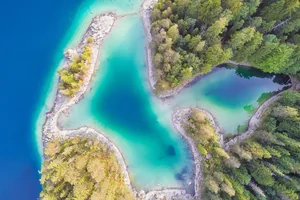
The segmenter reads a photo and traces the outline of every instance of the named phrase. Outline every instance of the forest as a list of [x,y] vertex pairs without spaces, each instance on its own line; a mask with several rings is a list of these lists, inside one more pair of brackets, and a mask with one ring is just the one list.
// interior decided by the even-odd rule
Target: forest
[[219,143],[214,129],[203,113],[197,109],[194,109],[185,125],[186,132],[195,142],[202,157],[203,172],[204,178],[202,185],[203,190],[202,195],[203,199],[214,200],[224,200],[228,199],[245,200],[280,200],[284,199],[297,200],[300,198],[300,120],[299,112],[300,110],[300,93],[288,90],[283,92],[281,99],[274,103],[265,113],[263,117],[263,122],[250,138],[231,146],[226,152]]
[[127,187],[124,182],[124,178],[117,160],[113,153],[109,150],[95,138],[83,137],[75,137],[63,140],[55,139],[49,142],[44,152],[46,158],[43,163],[42,170],[42,176],[40,180],[42,186],[42,190],[40,197],[44,200],[84,200],[88,199],[93,200],[98,200],[102,199],[113,200],[117,199],[130,200],[134,199],[132,192]]
[[160,0],[155,5],[151,13],[151,30],[152,40],[151,47],[154,54],[153,59],[157,80],[155,88],[159,91],[170,89],[191,78],[197,75],[207,73],[211,71],[213,67],[229,61],[234,61],[238,63],[246,63],[258,68],[266,72],[289,74],[296,75],[300,68],[300,5],[299,0],[246,0],[242,1],[238,0]]
[[91,37],[89,37],[86,44],[82,47],[81,51],[78,55],[74,55],[71,60],[71,62],[68,66],[67,68],[58,70],[58,72],[60,76],[61,83],[59,85],[60,92],[66,96],[70,98],[73,97],[80,88],[80,87],[83,83],[84,78],[89,68],[90,68],[92,51],[91,45],[94,43],[94,39]]

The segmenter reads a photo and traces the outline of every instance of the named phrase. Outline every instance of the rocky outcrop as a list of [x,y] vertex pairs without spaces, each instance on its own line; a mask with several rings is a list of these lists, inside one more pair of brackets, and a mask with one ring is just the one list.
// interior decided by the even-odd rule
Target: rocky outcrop
[[186,134],[183,124],[187,122],[190,115],[192,111],[192,108],[185,108],[183,109],[179,109],[174,112],[172,116],[172,121],[175,128],[184,138],[187,142],[191,149],[194,160],[194,181],[193,179],[194,184],[194,188],[195,194],[194,198],[196,199],[200,199],[201,197],[201,184],[203,177],[202,179],[201,161],[202,159],[193,140]]
[[151,50],[150,45],[152,41],[152,38],[150,30],[151,30],[151,23],[150,19],[151,15],[151,11],[153,7],[153,5],[159,0],[145,0],[143,4],[142,5],[140,13],[143,20],[144,30],[146,34],[147,39],[146,48],[145,47],[146,52],[147,66],[148,74],[148,78],[149,84],[151,87],[152,91],[154,91],[155,87],[154,87],[157,80],[155,75],[154,66],[152,60],[153,56],[153,52]]
[[[68,58],[80,52],[82,47],[87,43],[88,38],[93,38],[95,42],[92,45],[92,54],[90,67],[85,77],[82,85],[78,92],[70,99],[61,94],[58,88],[57,92],[53,107],[46,115],[46,120],[43,126],[42,132],[42,136],[44,147],[48,141],[53,138],[59,136],[60,131],[57,125],[58,118],[62,112],[64,112],[72,106],[81,100],[85,93],[87,89],[93,74],[95,70],[100,47],[100,43],[103,39],[110,31],[117,17],[112,13],[108,13],[95,17],[92,22],[93,26],[98,28],[96,30],[94,27],[92,31],[91,24],[88,29],[84,35],[82,40],[79,44],[76,49],[69,49],[65,52],[65,56]],[[72,61],[69,59],[65,59],[64,63],[64,67],[68,67]]]
[[64,55],[67,60],[71,60],[76,54],[77,56],[77,51],[74,49],[67,49],[64,53]]
[[90,67],[84,80],[84,82],[78,92],[70,99],[61,94],[58,89],[53,107],[46,115],[46,119],[42,131],[43,146],[46,146],[49,141],[55,138],[61,138],[61,139],[79,136],[95,137],[111,150],[112,150],[120,165],[124,176],[124,182],[133,193],[137,199],[153,200],[164,199],[168,200],[181,199],[189,200],[190,199],[195,199],[183,189],[171,189],[155,190],[147,192],[141,191],[139,193],[132,187],[127,167],[121,152],[113,143],[100,132],[88,127],[84,127],[74,130],[61,130],[58,126],[58,119],[61,114],[67,112],[73,106],[81,100],[87,90],[96,67],[101,43],[106,35],[109,33],[117,17],[117,16],[112,13],[102,14],[104,15],[95,16],[76,49],[69,49],[64,52],[65,56],[64,67],[67,68],[72,60],[73,56],[80,53],[82,47],[87,43],[89,38],[93,38],[94,42],[92,46],[92,55]]

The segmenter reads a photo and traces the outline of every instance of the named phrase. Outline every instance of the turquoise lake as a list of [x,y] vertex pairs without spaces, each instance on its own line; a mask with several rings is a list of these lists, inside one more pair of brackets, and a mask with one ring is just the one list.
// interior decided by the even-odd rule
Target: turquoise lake
[[[189,150],[172,126],[171,117],[173,110],[179,107],[194,106],[200,106],[212,112],[226,133],[232,133],[237,132],[237,126],[245,124],[250,117],[249,108],[257,106],[257,101],[263,94],[281,89],[282,85],[273,82],[274,76],[254,72],[245,68],[232,69],[218,68],[211,73],[203,77],[195,84],[185,89],[174,98],[162,100],[156,98],[152,94],[147,81],[144,50],[145,40],[140,18],[136,15],[121,19],[116,24],[111,34],[104,43],[100,59],[100,68],[93,80],[93,88],[79,104],[71,110],[70,116],[63,119],[62,125],[66,128],[75,128],[85,125],[89,125],[105,133],[122,151],[128,165],[132,181],[139,189],[158,188],[157,184],[170,187],[181,187],[189,179],[192,168]],[[2,95],[0,99],[2,107],[2,130],[0,150],[1,163],[0,168],[0,199],[11,200],[32,200],[38,198],[41,187],[39,182],[42,157],[41,128],[45,118],[45,113],[51,109],[56,91],[58,75],[56,71],[61,65],[64,50],[76,46],[94,16],[103,12],[112,11],[122,14],[137,12],[141,4],[142,0],[60,0],[42,1],[38,0],[24,1],[1,1],[1,8],[2,28],[0,34],[3,38],[0,50],[0,55],[5,76],[0,79]]]
[[172,125],[171,118],[173,111],[181,107],[198,106],[210,111],[215,117],[225,133],[237,133],[237,127],[245,125],[251,116],[247,106],[255,109],[258,105],[258,99],[264,94],[277,91],[283,88],[283,84],[276,83],[277,78],[271,74],[264,74],[256,70],[240,67],[217,67],[210,73],[200,78],[200,80],[185,89],[173,98],[169,98],[162,100],[157,98],[153,95],[148,83],[145,53],[145,35],[139,15],[131,15],[118,20],[109,36],[104,41],[101,51],[99,69],[94,77],[91,90],[85,95],[84,99],[71,109],[68,116],[61,116],[61,126],[68,129],[72,129],[87,125],[101,131],[117,145],[123,154],[129,169],[130,176],[134,186],[138,189],[150,190],[165,187],[185,187],[192,178],[193,165],[189,149],[185,141],[183,141]]
[[151,92],[147,87],[145,57],[145,37],[141,20],[139,15],[133,15],[118,20],[110,35],[104,41],[101,52],[100,65],[93,83],[93,88],[78,105],[77,104],[71,112],[71,116],[65,119],[63,125],[66,128],[76,128],[85,125],[91,126],[104,132],[119,148],[123,154],[130,171],[130,175],[135,187],[139,189],[151,189],[165,187],[181,187],[192,179],[192,171],[193,167],[190,153],[186,144],[175,131],[164,125],[159,122],[151,98]]

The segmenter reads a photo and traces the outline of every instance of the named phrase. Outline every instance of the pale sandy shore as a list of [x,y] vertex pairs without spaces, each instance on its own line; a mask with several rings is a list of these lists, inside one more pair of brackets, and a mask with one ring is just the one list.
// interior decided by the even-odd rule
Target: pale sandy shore
[[[155,67],[153,64],[152,60],[153,56],[153,51],[152,53],[150,45],[152,41],[151,31],[150,33],[151,27],[150,14],[154,4],[155,3],[159,0],[145,0],[143,4],[140,12],[142,17],[144,26],[144,31],[145,29],[147,39],[146,50],[146,57],[148,74],[148,78],[149,84],[153,92],[154,90],[155,92],[155,83],[157,82],[157,78],[155,72]],[[177,94],[187,85],[193,81],[197,78],[201,76],[202,75],[198,75],[194,77],[180,84],[180,85],[173,89],[166,91],[161,92],[157,94],[156,95],[160,98],[164,98],[173,96]]]
[[204,109],[197,107],[193,108],[190,107],[186,108],[180,108],[174,111],[174,112],[172,116],[172,121],[173,125],[177,131],[181,134],[188,143],[192,152],[194,160],[194,188],[195,194],[194,198],[197,199],[201,199],[201,192],[203,180],[201,165],[201,162],[203,158],[201,157],[197,148],[194,141],[187,135],[183,125],[188,123],[188,119],[192,112],[192,109],[197,109],[204,113],[211,124],[214,128],[218,137],[219,141],[219,142],[222,146],[223,142],[223,134],[217,122],[214,118],[211,113]]
[[[201,189],[200,187],[202,179],[201,168],[201,158],[196,147],[195,146],[193,141],[186,135],[184,130],[182,126],[182,122],[190,111],[192,109],[189,108],[185,109],[179,109],[174,112],[172,116],[172,123],[175,128],[183,137],[189,145],[192,152],[193,157],[194,161],[194,178],[193,182],[195,195],[186,194],[184,190],[163,190],[160,195],[166,197],[166,199],[201,199],[200,191]],[[145,0],[143,5],[142,5],[140,14],[141,14],[143,21],[144,29],[146,33],[147,41],[146,47],[145,52],[146,50],[147,67],[148,79],[150,87],[154,92],[155,88],[155,84],[157,80],[155,74],[154,66],[152,62],[153,53],[151,50],[150,46],[152,39],[151,33],[150,31],[151,27],[150,14],[152,7],[153,9],[153,4],[157,2],[157,0]],[[156,95],[160,98],[170,97],[177,94],[185,85],[194,80],[194,79],[190,80],[184,85],[180,89],[179,87],[173,90],[162,93]],[[151,196],[157,195],[157,191],[147,193],[147,199],[151,199]],[[176,195],[172,194],[173,191],[176,192]],[[210,114],[210,116],[213,121],[213,118]]]
[[152,90],[154,90],[154,86],[157,80],[154,74],[154,66],[152,62],[152,58],[153,56],[151,51],[150,44],[152,41],[152,37],[150,31],[151,28],[150,13],[153,7],[153,5],[159,0],[145,0],[141,7],[140,14],[143,20],[144,29],[146,34],[147,39],[146,46],[146,55],[148,74],[148,80]]
[[[185,195],[180,197],[179,199],[201,199],[201,185],[203,179],[201,169],[201,158],[193,140],[187,136],[184,129],[182,125],[183,122],[186,121],[192,110],[192,108],[182,108],[175,110],[172,116],[172,121],[173,125],[176,129],[183,137],[188,143],[192,152],[194,160],[194,186],[195,196]],[[268,107],[280,98],[281,92],[268,100],[260,106],[252,117],[249,121],[249,126],[247,131],[235,137],[231,140],[224,144],[223,132],[217,122],[213,115],[206,110],[201,108],[196,108],[205,113],[211,124],[215,129],[219,140],[220,145],[224,147],[225,150],[228,150],[230,146],[242,141],[243,140],[250,137],[258,127],[262,120],[263,113],[265,113]],[[151,27],[150,14],[153,4],[157,2],[157,0],[146,0],[143,5],[141,14],[143,19],[144,27],[146,34],[147,38],[146,51],[148,80],[151,89],[155,92],[155,83],[157,82],[157,78],[155,74],[155,67],[152,61],[153,53],[150,46],[152,40],[151,31],[150,33]],[[199,74],[185,81],[178,86],[170,90],[166,91],[156,94],[159,98],[165,98],[174,96],[180,92],[184,88],[191,83],[203,75]],[[248,62],[239,63],[234,61],[228,60],[223,64],[232,64],[246,66],[251,66]],[[296,89],[300,88],[298,81],[297,84],[294,84]]]
[[132,191],[135,196],[137,193],[131,184],[126,164],[122,155],[118,148],[108,139],[104,135],[104,134],[87,127],[82,127],[76,130],[60,130],[58,126],[58,119],[61,114],[66,111],[81,100],[87,91],[93,75],[96,69],[98,62],[100,46],[104,38],[108,35],[117,19],[116,15],[112,13],[107,13],[94,17],[93,19],[77,48],[75,49],[70,49],[66,51],[66,57],[64,65],[64,68],[67,68],[71,61],[72,55],[80,53],[82,47],[86,44],[89,37],[93,37],[95,42],[92,46],[92,55],[90,67],[86,75],[82,85],[80,89],[75,96],[69,99],[60,93],[58,88],[57,92],[53,107],[52,107],[51,111],[47,113],[46,120],[43,126],[42,130],[42,134],[43,146],[45,147],[49,141],[55,138],[61,138],[61,139],[78,136],[91,136],[95,137],[111,150],[112,150],[118,161],[121,167],[121,170],[124,175],[124,181],[128,188]]
[[[198,151],[193,142],[189,137],[187,137],[182,126],[182,122],[191,110],[191,108],[176,110],[172,117],[173,124],[180,134],[182,134],[190,146],[194,159],[194,184],[195,196],[192,196],[183,189],[174,189],[168,188],[160,190],[155,190],[147,192],[141,191],[137,192],[130,182],[129,173],[123,156],[121,152],[114,143],[109,140],[103,133],[88,127],[84,127],[74,130],[60,130],[58,126],[58,120],[59,116],[81,100],[87,91],[99,60],[100,45],[106,35],[108,35],[117,19],[124,16],[117,16],[111,12],[94,17],[82,40],[76,49],[67,51],[67,57],[74,53],[79,53],[81,48],[87,41],[87,37],[93,37],[95,41],[92,47],[92,56],[90,68],[82,86],[78,92],[73,98],[69,99],[60,94],[59,89],[57,92],[54,104],[51,110],[47,115],[42,131],[43,145],[45,146],[48,142],[54,138],[64,138],[78,136],[91,136],[95,137],[113,151],[121,167],[124,178],[124,182],[133,193],[137,199],[143,199],[147,200],[158,199],[181,199],[185,200],[194,199],[200,199],[201,195],[201,182],[202,180],[200,158]],[[140,13],[143,19],[145,29],[148,41],[146,50],[148,67],[149,83],[153,90],[154,89],[155,77],[153,70],[152,57],[149,45],[150,40],[151,42],[150,25],[150,12],[153,5],[157,0],[146,0],[142,6]],[[223,145],[223,136],[221,130],[211,114],[207,110],[202,110],[207,116],[213,126],[215,127],[219,137],[219,142]],[[196,76],[182,85],[183,86],[174,90],[169,93],[159,95],[160,98],[175,95],[187,84],[194,80]],[[66,58],[65,61],[64,67],[68,67],[71,60]]]
[[183,109],[179,109],[174,112],[172,116],[172,119],[173,125],[177,131],[181,134],[188,143],[189,146],[192,152],[194,163],[194,188],[195,194],[194,198],[197,199],[201,199],[201,183],[202,183],[201,162],[202,159],[199,153],[193,140],[188,136],[187,135],[184,128],[183,123],[188,120],[188,118],[192,110],[191,108],[185,108]]
[[49,141],[55,138],[59,138],[63,139],[78,136],[90,136],[95,137],[111,150],[112,150],[118,161],[121,167],[121,170],[124,175],[124,181],[127,186],[133,193],[136,199],[152,200],[153,199],[193,199],[191,195],[186,193],[185,189],[167,189],[148,191],[150,192],[140,191],[138,193],[131,183],[127,166],[124,158],[121,152],[114,143],[109,140],[103,133],[88,127],[84,127],[74,130],[61,130],[58,126],[58,119],[61,114],[65,112],[80,101],[88,90],[93,75],[96,69],[98,62],[100,46],[105,36],[107,36],[111,30],[116,20],[126,15],[118,16],[112,13],[107,13],[94,17],[82,39],[76,49],[70,49],[66,51],[66,56],[64,64],[64,68],[67,68],[71,61],[72,55],[79,53],[81,51],[81,47],[87,42],[87,38],[92,37],[94,38],[95,42],[92,47],[92,57],[90,67],[82,85],[80,89],[75,96],[70,99],[61,94],[58,88],[52,110],[46,114],[46,119],[42,129],[42,134],[43,146],[45,147]]
[[[151,34],[150,31],[151,26],[150,15],[153,5],[159,0],[145,0],[141,7],[140,12],[140,14],[143,20],[144,29],[146,34],[147,40],[146,47],[145,52],[146,50],[147,67],[148,79],[150,87],[154,92],[154,86],[157,80],[156,80],[154,72],[154,66],[152,62],[152,56],[153,56],[150,48],[150,44],[152,40]],[[187,193],[186,190],[182,189],[169,189],[168,188],[161,190],[157,190],[151,191],[145,194],[144,198],[148,200],[153,199],[165,199],[169,200],[174,199],[181,199],[185,200],[194,199],[198,199],[201,197],[197,196],[191,196],[193,195]],[[197,176],[193,179],[194,185],[197,185],[198,181],[199,180]],[[178,122],[173,120],[173,124],[177,129],[176,123]],[[158,97],[160,98],[164,98],[164,96],[159,94]],[[198,156],[193,153],[193,157],[196,158]],[[183,135],[185,137],[184,133],[180,131],[178,132]],[[193,173],[197,174],[197,171]],[[200,165],[197,166],[200,167]]]
[[[92,78],[94,72],[97,65],[99,53],[100,45],[105,36],[110,32],[116,20],[116,15],[112,13],[107,13],[93,18],[92,22],[84,35],[82,40],[76,49],[68,50],[68,54],[76,54],[80,52],[83,45],[86,44],[88,37],[93,37],[95,41],[92,47],[92,54],[90,67],[86,75],[82,85],[80,89],[75,95],[75,96],[70,99],[61,94],[57,88],[57,92],[53,107],[52,107],[51,111],[47,113],[45,122],[42,130],[43,134],[42,139],[43,137],[43,144],[47,143],[51,139],[59,135],[60,131],[57,125],[58,119],[61,113],[65,111],[78,102],[82,99],[85,93]],[[67,68],[71,61],[70,59],[66,58],[64,64],[64,68]],[[67,57],[71,57],[73,55],[67,55]]]
[[246,139],[252,136],[256,129],[258,128],[262,121],[264,113],[266,113],[269,106],[281,98],[281,93],[279,93],[272,97],[261,105],[250,119],[249,124],[247,131],[235,137],[226,143],[224,145],[223,137],[223,133],[219,126],[217,122],[211,113],[204,109],[197,107],[180,108],[174,111],[172,117],[172,121],[173,125],[176,129],[184,138],[188,143],[192,152],[194,160],[194,175],[195,173],[194,182],[194,188],[195,194],[194,199],[201,199],[203,179],[201,162],[203,158],[199,153],[195,143],[186,133],[185,128],[184,130],[184,125],[188,123],[188,119],[192,112],[192,109],[197,109],[204,113],[211,124],[214,128],[218,137],[219,144],[227,151],[229,150],[229,147]]

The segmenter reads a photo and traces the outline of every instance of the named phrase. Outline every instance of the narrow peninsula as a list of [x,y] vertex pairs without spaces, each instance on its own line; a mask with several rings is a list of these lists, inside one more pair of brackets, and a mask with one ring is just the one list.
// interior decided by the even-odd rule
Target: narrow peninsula
[[59,124],[59,117],[82,100],[91,87],[92,79],[98,65],[102,42],[112,29],[117,20],[127,15],[137,15],[138,11],[121,15],[111,12],[103,13],[94,17],[76,48],[66,49],[63,66],[59,71],[59,81],[53,107],[46,115],[46,119],[43,125],[42,136],[44,151],[44,159],[41,182],[43,189],[40,196],[45,200],[60,199],[96,200],[105,199],[171,200],[230,199],[244,200],[261,199],[286,199],[297,200],[300,196],[300,156],[300,98],[299,94],[300,64],[300,1],[292,1],[224,0],[195,1],[191,0],[145,0],[140,8],[139,13],[142,18],[147,41],[145,50],[148,80],[151,90],[161,100],[174,96],[193,81],[206,74],[220,64],[229,63],[253,66],[271,75],[282,74],[290,77],[291,83],[261,104],[248,122],[247,130],[237,135],[229,136],[223,131],[216,118],[206,109],[198,107],[175,107],[171,120],[175,130],[187,144],[192,157],[193,179],[188,182],[188,188],[164,188],[150,191],[138,190],[133,186],[129,170],[122,153],[116,145],[101,132],[91,127],[85,126],[75,129],[64,130]]
[[[119,16],[112,13],[107,13],[94,17],[82,39],[76,49],[68,49],[65,53],[65,58],[64,67],[58,71],[60,75],[59,84],[53,108],[47,113],[46,120],[43,126],[44,164],[42,171],[43,175],[41,181],[43,185],[43,191],[40,196],[46,199],[59,195],[63,198],[69,197],[83,199],[96,199],[100,196],[110,195],[113,198],[119,197],[123,199],[131,199],[131,197],[138,199],[180,199],[193,199],[193,195],[189,194],[183,189],[172,188],[168,189],[148,191],[137,191],[131,184],[126,163],[121,152],[104,134],[89,127],[84,127],[74,130],[61,130],[58,125],[58,119],[61,114],[65,112],[80,101],[88,91],[90,82],[95,71],[100,51],[101,42],[113,27],[116,20],[125,15]],[[94,147],[100,151],[95,152],[87,149],[85,154],[89,155],[93,153],[98,156],[103,156],[103,151],[109,153],[112,160],[111,165],[115,165],[114,160],[114,156],[120,166],[117,172],[121,178],[125,188],[122,186],[117,186],[122,188],[122,192],[112,183],[106,183],[117,189],[106,193],[100,189],[103,183],[99,177],[98,171],[93,172],[89,166],[88,162],[93,162],[94,168],[101,167],[101,162],[97,165],[88,157],[79,158],[81,163],[75,164],[74,174],[64,174],[67,176],[74,176],[72,181],[62,175],[62,169],[58,169],[52,167],[56,162],[59,166],[64,164],[59,162],[61,154],[65,156],[69,156],[78,154],[76,145],[93,145],[94,142]],[[75,176],[86,172],[86,178],[81,180]],[[52,173],[60,175],[53,179],[48,176]],[[100,184],[100,188],[90,189],[94,186]],[[79,184],[81,181],[87,181],[85,185]],[[76,162],[71,156],[69,162]],[[56,187],[61,187],[58,191],[53,191]],[[148,7],[145,7],[144,12],[149,11]],[[58,180],[65,179],[63,184]],[[108,175],[102,174],[102,178]],[[79,192],[86,190],[90,192]],[[94,184],[87,182],[94,181]],[[95,142],[95,139],[101,143]],[[150,6],[155,2],[151,2]]]

